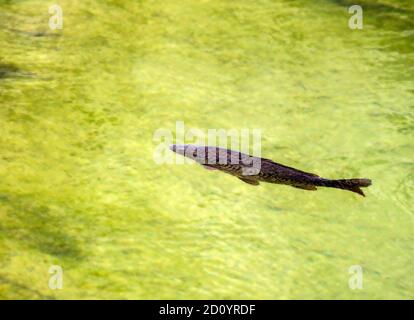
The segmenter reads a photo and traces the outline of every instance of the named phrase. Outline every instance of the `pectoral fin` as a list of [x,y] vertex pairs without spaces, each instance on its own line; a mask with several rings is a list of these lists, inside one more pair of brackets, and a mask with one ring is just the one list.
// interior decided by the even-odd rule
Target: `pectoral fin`
[[302,186],[295,185],[297,186],[293,186],[293,187],[306,190],[316,190],[318,189],[314,186],[310,185],[300,185]]
[[204,168],[208,170],[218,170],[216,168],[206,165],[202,165],[203,167]]
[[251,179],[246,178],[238,177],[240,180],[246,183],[257,186],[258,184],[259,186],[259,181]]

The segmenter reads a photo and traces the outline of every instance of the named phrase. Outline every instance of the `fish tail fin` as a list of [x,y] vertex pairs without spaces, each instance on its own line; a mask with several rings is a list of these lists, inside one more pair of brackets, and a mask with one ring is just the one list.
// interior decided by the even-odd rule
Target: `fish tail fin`
[[324,186],[329,187],[347,190],[357,193],[363,196],[365,196],[364,192],[359,188],[363,187],[367,187],[371,185],[372,181],[369,179],[362,178],[360,179],[344,179],[332,180],[328,180],[324,183],[323,184]]

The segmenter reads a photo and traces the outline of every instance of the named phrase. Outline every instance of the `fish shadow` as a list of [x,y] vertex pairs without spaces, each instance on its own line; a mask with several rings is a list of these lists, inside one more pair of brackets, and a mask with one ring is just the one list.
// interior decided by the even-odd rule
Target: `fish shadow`
[[7,239],[13,240],[30,248],[36,249],[43,253],[71,262],[78,262],[86,257],[82,250],[80,240],[67,232],[70,222],[67,218],[55,212],[46,206],[38,205],[30,199],[25,197],[0,194],[0,206],[6,210],[6,216],[7,222],[0,222],[1,231]]
[[9,78],[32,78],[36,76],[35,74],[28,72],[26,72],[17,67],[16,65],[7,63],[1,63],[0,61],[0,80],[6,79]]

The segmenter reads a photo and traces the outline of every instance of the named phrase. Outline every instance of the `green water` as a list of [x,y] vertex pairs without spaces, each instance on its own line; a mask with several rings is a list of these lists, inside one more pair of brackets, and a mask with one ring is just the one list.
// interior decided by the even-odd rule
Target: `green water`
[[[63,30],[49,30],[48,1],[2,1],[0,10],[0,297],[40,299],[110,298],[149,299],[309,299],[313,298],[356,299],[414,298],[414,199],[414,3],[410,0],[358,0],[364,10],[364,30],[350,30],[348,25],[350,1],[300,0],[212,1],[57,1],[63,10]],[[330,178],[365,177],[374,180],[365,198],[341,190],[321,189],[314,193],[269,183],[254,187],[223,173],[208,171],[192,165],[157,165],[153,159],[155,131],[159,128],[175,130],[176,121],[184,121],[187,128],[262,129],[262,156]],[[63,289],[54,291],[48,287],[50,265],[63,267]],[[355,264],[363,268],[363,289],[350,290],[348,269]]]

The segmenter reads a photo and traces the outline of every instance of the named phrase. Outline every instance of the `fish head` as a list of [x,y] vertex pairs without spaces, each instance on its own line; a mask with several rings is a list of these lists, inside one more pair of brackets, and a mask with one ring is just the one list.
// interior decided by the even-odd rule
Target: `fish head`
[[203,146],[189,145],[190,144],[183,145],[179,145],[173,144],[175,145],[170,145],[170,150],[187,158],[189,158],[197,162],[202,164],[206,163],[207,151],[207,147]]
[[186,147],[186,145],[178,145],[174,144],[169,146],[169,149],[174,152],[180,154],[184,156]]
[[[214,168],[234,174],[234,172],[241,172],[244,176],[252,175],[256,175],[260,172],[261,158],[249,156],[249,155],[234,151],[218,147],[208,146],[201,146],[185,144],[181,145],[174,145],[169,146],[170,150],[187,158],[191,159],[200,164],[206,165],[210,168]],[[224,165],[232,165],[230,166],[222,166]]]

